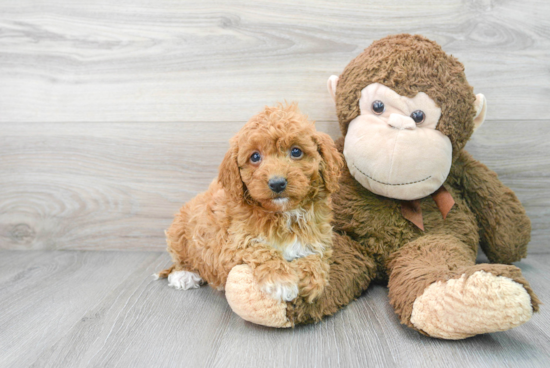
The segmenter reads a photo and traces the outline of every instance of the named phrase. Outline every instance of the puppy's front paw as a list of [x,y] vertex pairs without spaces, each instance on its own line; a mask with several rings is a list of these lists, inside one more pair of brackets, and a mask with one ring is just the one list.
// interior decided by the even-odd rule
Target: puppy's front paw
[[289,267],[288,262],[284,261],[274,261],[270,262],[267,262],[258,267],[254,271],[255,276],[261,291],[267,294],[274,299],[280,301],[289,301],[294,300],[297,296],[299,291],[298,286],[299,279],[295,271]]
[[290,282],[284,283],[272,283],[268,282],[261,285],[260,290],[268,295],[272,298],[278,301],[292,301],[297,297],[298,293],[298,285]]
[[291,262],[291,266],[296,272],[299,278],[299,284],[300,296],[306,299],[308,303],[312,303],[323,294],[325,289],[328,284],[328,279],[329,267],[328,263],[323,262],[319,256],[315,255],[311,255]]
[[328,284],[327,279],[321,275],[317,274],[313,274],[301,280],[299,285],[300,289],[300,295],[307,299],[307,303],[312,303],[317,299],[324,293],[325,289]]

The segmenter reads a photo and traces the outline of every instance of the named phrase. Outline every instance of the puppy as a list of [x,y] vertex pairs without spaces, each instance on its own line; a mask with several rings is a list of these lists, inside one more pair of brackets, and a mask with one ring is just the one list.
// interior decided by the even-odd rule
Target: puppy
[[168,277],[168,284],[178,289],[198,288],[203,281],[218,289],[223,290],[228,274],[235,265],[248,264],[262,290],[276,300],[289,301],[300,295],[311,302],[322,293],[327,283],[332,240],[330,193],[337,190],[339,172],[344,163],[330,136],[315,130],[314,124],[298,111],[296,104],[280,105],[267,108],[250,120],[230,142],[230,148],[219,167],[219,176],[210,185],[207,191],[200,194],[183,206],[166,233],[168,248],[174,263],[172,267],[159,273],[157,277]]

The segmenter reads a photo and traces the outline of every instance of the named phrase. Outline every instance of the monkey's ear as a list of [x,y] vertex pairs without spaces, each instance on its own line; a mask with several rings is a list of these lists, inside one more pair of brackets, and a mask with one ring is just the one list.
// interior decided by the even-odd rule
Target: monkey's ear
[[477,94],[475,104],[476,114],[474,118],[474,132],[482,125],[485,119],[487,110],[487,104],[485,96],[482,94]]
[[333,76],[330,76],[327,82],[327,87],[330,94],[334,102],[336,101],[335,92],[336,94],[336,89],[339,78],[339,77],[335,75],[331,75]]
[[238,148],[236,136],[230,141],[231,145],[219,167],[218,179],[228,195],[237,199],[244,199],[244,184],[242,181],[237,161]]
[[317,132],[314,138],[318,147],[318,151],[321,156],[322,160],[320,164],[320,172],[325,185],[326,190],[331,194],[340,188],[338,184],[341,171],[344,165],[342,156],[338,151],[333,140],[328,134]]

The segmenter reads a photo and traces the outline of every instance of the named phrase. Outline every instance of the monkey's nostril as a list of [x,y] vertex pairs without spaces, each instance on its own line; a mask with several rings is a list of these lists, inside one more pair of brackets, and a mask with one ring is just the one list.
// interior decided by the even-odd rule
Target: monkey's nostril
[[271,190],[276,193],[280,193],[284,191],[287,185],[287,181],[285,178],[279,177],[274,177],[269,180],[268,184]]

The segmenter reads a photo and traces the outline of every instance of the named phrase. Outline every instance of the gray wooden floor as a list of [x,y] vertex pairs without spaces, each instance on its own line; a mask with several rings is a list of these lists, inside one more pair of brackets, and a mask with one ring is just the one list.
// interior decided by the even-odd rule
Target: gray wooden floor
[[470,84],[489,101],[487,120],[466,147],[473,155],[497,172],[502,181],[517,193],[534,225],[528,259],[518,264],[544,302],[550,301],[550,217],[550,0],[507,1],[503,0],[334,1],[322,0],[129,0],[4,0],[0,2],[0,367],[259,367],[492,366],[550,367],[550,315],[545,304],[531,322],[514,330],[455,342],[430,339],[400,326],[387,301],[387,289],[377,285],[343,311],[317,325],[279,331],[245,323],[231,312],[222,293],[206,288],[185,292],[176,291],[149,277],[168,263],[163,232],[180,206],[209,185],[227,148],[229,138],[264,105],[292,99],[333,138],[340,136],[333,105],[326,90],[326,79],[339,72],[372,41],[396,32],[420,33],[434,40],[464,63]]
[[[168,287],[165,281],[154,281],[151,274],[169,263],[167,254],[156,252],[17,251],[0,251],[0,367],[317,367],[417,367],[428,366],[465,367],[548,367],[550,363],[550,321],[548,309],[543,306],[542,311],[526,324],[510,331],[480,336],[461,341],[445,341],[426,337],[400,325],[387,299],[387,288],[380,286],[371,287],[365,294],[342,311],[318,324],[283,330],[265,328],[245,322],[232,313],[222,293],[208,287],[187,291],[178,291]],[[550,254],[530,258],[518,264],[543,300],[550,300],[550,286],[547,281],[550,270]]]

